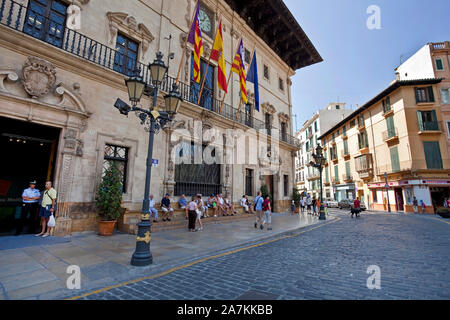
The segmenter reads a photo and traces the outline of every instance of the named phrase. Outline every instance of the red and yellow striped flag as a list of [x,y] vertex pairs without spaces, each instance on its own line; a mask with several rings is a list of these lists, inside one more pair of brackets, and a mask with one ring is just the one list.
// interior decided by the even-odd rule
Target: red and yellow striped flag
[[222,23],[220,22],[219,26],[211,53],[211,60],[218,61],[218,85],[220,89],[227,93],[227,81],[225,73],[226,71],[224,54],[223,37],[222,27]]
[[202,36],[199,19],[199,2],[197,5],[196,12],[190,32],[188,38],[188,42],[194,45],[194,73],[193,77],[195,82],[200,83],[201,78],[200,65],[200,60],[203,53],[203,45]]
[[246,78],[244,60],[244,50],[243,41],[241,38],[241,41],[234,59],[231,71],[239,75],[240,79],[241,97],[242,100],[246,105],[248,102],[246,84]]

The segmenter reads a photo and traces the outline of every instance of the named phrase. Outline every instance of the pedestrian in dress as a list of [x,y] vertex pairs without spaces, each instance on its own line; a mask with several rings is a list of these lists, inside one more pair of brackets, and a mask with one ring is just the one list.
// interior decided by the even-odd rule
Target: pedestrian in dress
[[303,214],[305,211],[305,201],[306,203],[304,196],[300,201],[301,213]]
[[195,230],[199,231],[202,231],[203,229],[203,225],[201,220],[203,215],[204,208],[204,204],[201,195],[197,195],[196,203],[197,205],[196,212],[197,216],[196,223],[200,226]]

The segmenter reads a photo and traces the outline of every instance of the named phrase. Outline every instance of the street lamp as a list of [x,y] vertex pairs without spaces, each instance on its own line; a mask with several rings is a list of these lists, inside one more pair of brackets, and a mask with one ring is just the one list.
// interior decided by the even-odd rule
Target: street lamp
[[[129,99],[133,106],[131,107],[119,98],[114,105],[122,114],[128,116],[128,112],[135,112],[141,123],[149,133],[148,156],[147,154],[144,200],[143,200],[141,221],[138,225],[138,234],[136,244],[136,248],[131,260],[131,265],[136,266],[149,266],[153,261],[152,255],[150,250],[151,230],[152,225],[149,211],[150,199],[149,201],[153,151],[154,136],[160,129],[164,129],[167,123],[172,122],[177,112],[182,100],[177,84],[174,83],[170,92],[164,97],[165,103],[166,111],[159,111],[157,107],[157,99],[160,86],[167,74],[168,68],[163,61],[163,54],[158,52],[153,63],[148,66],[151,76],[151,85],[144,82],[140,76],[140,70],[136,70],[132,76],[125,81],[128,91]],[[149,110],[136,107],[143,95],[152,96],[153,100]]]
[[323,149],[321,145],[319,144],[316,148],[316,152],[312,155],[314,159],[314,163],[312,160],[310,163],[311,166],[319,170],[320,174],[320,200],[321,204],[320,209],[320,213],[319,220],[326,220],[326,219],[323,202],[323,194],[322,177],[323,169],[325,165],[326,161],[326,160],[323,154]]

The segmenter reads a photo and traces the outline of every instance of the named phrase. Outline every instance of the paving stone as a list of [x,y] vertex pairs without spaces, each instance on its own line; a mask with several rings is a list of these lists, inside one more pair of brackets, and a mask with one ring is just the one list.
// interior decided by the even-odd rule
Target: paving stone
[[[295,237],[281,240],[262,246],[200,263],[154,280],[146,280],[132,287],[156,299],[233,299],[260,294],[265,294],[274,299],[300,300],[305,299],[321,300],[326,299],[450,299],[450,276],[447,267],[450,256],[450,230],[448,226],[432,217],[427,218],[407,215],[368,214],[357,220],[342,215],[341,220]],[[369,265],[378,265],[381,269],[381,290],[369,290],[365,284],[369,276],[366,272]],[[88,299],[99,299],[94,294]],[[122,299],[131,296],[121,295]],[[127,287],[120,289],[127,291]],[[111,292],[116,299],[115,292]]]

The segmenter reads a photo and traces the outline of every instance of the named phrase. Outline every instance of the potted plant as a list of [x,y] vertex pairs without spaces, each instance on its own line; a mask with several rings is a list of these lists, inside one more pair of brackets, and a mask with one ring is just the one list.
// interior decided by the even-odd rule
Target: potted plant
[[294,187],[293,192],[293,198],[295,205],[295,213],[300,213],[300,205],[301,197],[299,189],[296,187]]
[[115,165],[111,165],[106,171],[98,188],[96,198],[96,205],[99,211],[99,216],[102,218],[99,222],[99,234],[102,236],[112,236],[117,219],[120,217],[123,192],[123,190],[120,173]]

